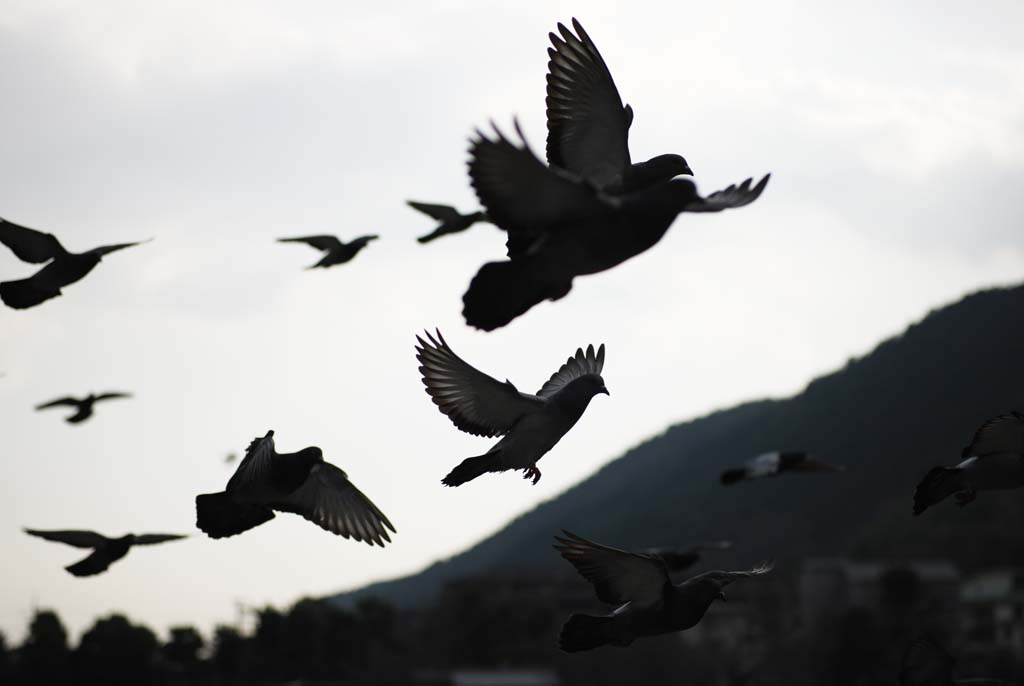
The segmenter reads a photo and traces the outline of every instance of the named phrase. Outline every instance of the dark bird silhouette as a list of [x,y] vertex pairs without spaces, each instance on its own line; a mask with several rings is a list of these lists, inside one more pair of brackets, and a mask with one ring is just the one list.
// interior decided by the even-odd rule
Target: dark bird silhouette
[[239,534],[275,518],[274,511],[298,514],[329,532],[369,544],[382,546],[390,540],[387,530],[397,532],[388,519],[349,479],[343,470],[325,461],[319,447],[308,447],[296,453],[277,454],[272,430],[263,437],[254,439],[249,446],[244,457],[223,492],[197,495],[196,499],[197,527],[213,538],[222,538]]
[[550,165],[566,170],[584,179],[605,193],[624,194],[635,192],[680,175],[693,175],[687,161],[679,154],[664,154],[638,164],[632,164],[628,144],[628,134],[635,113],[629,105],[624,105],[608,68],[594,43],[578,21],[573,17],[572,22],[575,34],[559,22],[557,27],[560,35],[549,33],[550,41],[546,99],[547,113],[547,160]]
[[701,558],[704,552],[710,550],[724,550],[732,547],[732,541],[724,540],[691,546],[687,548],[661,547],[649,548],[643,551],[644,554],[662,559],[670,572],[674,573],[686,570],[696,564]]
[[771,564],[764,564],[747,571],[711,571],[690,578],[678,584],[672,584],[665,562],[660,557],[624,551],[599,544],[563,530],[564,537],[556,537],[555,549],[593,586],[600,601],[619,607],[605,615],[572,614],[563,626],[559,639],[559,647],[565,652],[578,652],[606,645],[627,646],[637,638],[685,630],[697,625],[715,600],[726,600],[724,588],[734,581],[764,574],[771,570]]
[[98,247],[82,253],[70,253],[63,247],[55,236],[0,219],[0,242],[6,246],[22,261],[34,264],[49,263],[29,278],[0,283],[0,299],[10,307],[17,309],[30,308],[62,294],[62,288],[78,281],[87,275],[109,253],[141,244],[137,242]]
[[446,486],[458,486],[485,473],[524,469],[524,478],[538,482],[542,475],[536,464],[578,421],[595,395],[608,392],[601,374],[606,353],[602,344],[597,351],[590,344],[585,354],[581,348],[533,395],[519,392],[510,381],[500,382],[469,365],[454,353],[438,331],[436,339],[426,332],[427,342],[417,336],[417,358],[421,364],[419,368],[426,390],[440,410],[459,430],[478,436],[503,438],[485,454],[465,459],[441,481]]
[[306,269],[325,268],[349,262],[371,241],[378,239],[378,235],[367,235],[358,237],[347,243],[340,241],[337,237],[328,235],[318,235],[302,237],[284,238],[278,239],[278,242],[287,243],[304,243],[325,253],[321,259]]
[[[691,180],[675,178],[620,197],[600,193],[591,183],[562,170],[546,166],[524,143],[517,147],[495,128],[496,138],[492,139],[479,132],[471,144],[469,172],[474,189],[491,219],[507,233],[508,261],[486,263],[473,279],[463,298],[463,313],[468,325],[485,330],[500,328],[545,299],[560,300],[571,290],[574,277],[604,271],[656,245],[681,212],[714,212],[747,205],[758,198],[768,182],[768,175],[752,187],[750,179],[702,198]],[[521,140],[523,136],[516,122],[516,130]]]
[[930,636],[922,636],[911,643],[904,654],[899,675],[899,686],[1010,686],[1010,682],[995,679],[979,678],[953,679],[953,673],[956,662],[955,658],[951,655]]
[[949,496],[954,495],[959,506],[965,506],[975,499],[979,491],[1018,489],[1024,485],[1024,416],[1016,411],[990,419],[978,428],[970,444],[963,448],[961,455],[962,461],[954,467],[933,467],[916,488],[914,495],[914,514],[918,515]]
[[90,531],[70,530],[48,531],[24,529],[30,535],[80,548],[90,548],[94,551],[83,560],[64,568],[73,575],[80,577],[96,575],[103,572],[114,562],[124,557],[133,545],[150,545],[185,538],[185,535],[169,534],[129,534],[119,538],[109,538],[98,533]]
[[789,472],[812,473],[828,473],[845,471],[844,467],[830,464],[802,451],[773,451],[756,456],[747,461],[742,467],[725,470],[721,475],[721,484],[730,485],[740,481],[779,476]]
[[68,423],[79,423],[89,418],[93,415],[95,402],[120,398],[130,398],[132,394],[120,392],[109,392],[100,394],[90,394],[81,399],[68,396],[56,399],[36,406],[35,411],[56,407],[72,407],[76,409],[75,413],[65,418]]
[[419,243],[428,243],[442,236],[465,231],[477,222],[490,222],[486,213],[480,210],[466,214],[462,214],[452,206],[411,201],[407,201],[408,206],[440,222],[432,233],[416,238]]

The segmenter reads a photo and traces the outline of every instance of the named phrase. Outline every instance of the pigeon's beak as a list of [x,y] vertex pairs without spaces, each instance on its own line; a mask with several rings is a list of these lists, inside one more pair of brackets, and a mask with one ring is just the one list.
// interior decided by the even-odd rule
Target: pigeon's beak
[[720,600],[724,602],[727,602],[727,598],[724,592],[725,591],[719,590],[715,597]]
[[687,163],[685,166],[684,164],[684,170],[680,173],[683,175],[693,176],[694,175],[692,170],[691,169]]
[[606,386],[602,386],[601,390],[599,392],[604,394],[610,396],[610,393]]

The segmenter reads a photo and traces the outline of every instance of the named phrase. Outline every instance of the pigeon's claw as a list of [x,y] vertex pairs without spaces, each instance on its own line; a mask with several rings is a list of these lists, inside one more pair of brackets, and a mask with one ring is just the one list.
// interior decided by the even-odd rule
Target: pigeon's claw
[[532,479],[533,486],[537,484],[541,477],[541,473],[539,469],[538,470],[535,465],[526,469],[524,475],[524,479]]

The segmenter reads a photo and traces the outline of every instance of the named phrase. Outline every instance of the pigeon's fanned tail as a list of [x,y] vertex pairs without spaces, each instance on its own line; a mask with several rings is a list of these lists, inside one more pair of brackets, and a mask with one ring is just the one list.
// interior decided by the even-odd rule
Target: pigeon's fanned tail
[[455,487],[472,480],[485,473],[491,471],[491,467],[497,454],[495,451],[484,455],[468,458],[464,460],[449,473],[441,482],[446,486]]
[[197,527],[212,538],[221,538],[239,534],[274,518],[273,511],[263,506],[237,503],[225,492],[210,494],[201,494],[196,497]]
[[8,306],[15,309],[26,309],[37,305],[48,300],[61,295],[61,290],[51,291],[43,290],[38,288],[32,278],[0,283],[0,298]]
[[959,486],[952,477],[960,472],[959,468],[933,467],[917,486],[914,493],[914,516],[919,515],[929,507],[936,504],[958,490]]
[[476,274],[463,298],[464,307],[463,314],[468,325],[482,330],[489,331],[502,327],[546,299],[556,300],[567,294],[571,288],[571,281],[563,283],[549,283],[539,277],[531,260],[519,260],[487,263]]
[[605,645],[613,641],[609,631],[610,623],[615,619],[612,617],[602,617],[583,614],[572,614],[562,627],[558,640],[558,647],[565,652],[577,652],[589,650]]
[[746,473],[744,469],[728,469],[721,474],[720,480],[723,485],[730,485],[742,480],[745,476]]

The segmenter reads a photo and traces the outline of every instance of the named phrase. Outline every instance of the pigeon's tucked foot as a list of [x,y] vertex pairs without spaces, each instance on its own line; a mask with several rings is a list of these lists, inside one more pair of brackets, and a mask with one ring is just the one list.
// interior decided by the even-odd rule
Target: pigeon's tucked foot
[[558,641],[559,648],[566,652],[578,652],[593,649],[611,643],[618,645],[628,645],[629,640],[625,640],[621,637],[616,637],[612,631],[614,617],[601,617],[582,614],[572,614],[563,626]]
[[954,495],[957,505],[961,507],[964,507],[975,500],[977,496],[977,491],[973,490],[967,490],[958,492]]
[[196,497],[197,527],[212,538],[223,538],[244,532],[274,518],[274,511],[262,506],[237,503],[225,492],[210,494],[201,494]]
[[526,469],[525,468],[524,479],[528,480],[532,478],[533,485],[537,484],[541,477],[541,473],[539,469],[534,465]]

